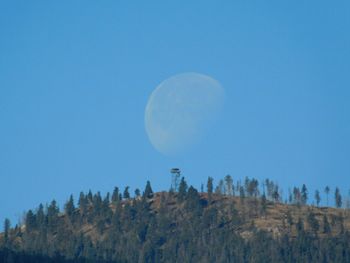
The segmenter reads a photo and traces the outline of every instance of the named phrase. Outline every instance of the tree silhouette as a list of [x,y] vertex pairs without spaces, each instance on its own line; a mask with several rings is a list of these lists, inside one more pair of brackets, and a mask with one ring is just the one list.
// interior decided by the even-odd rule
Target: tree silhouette
[[213,179],[212,177],[208,177],[207,184],[208,200],[209,203],[211,203],[213,191]]
[[330,191],[330,187],[328,186],[326,186],[324,190],[326,194],[327,202],[327,206],[329,206],[329,200],[328,196]]
[[336,187],[335,194],[335,203],[337,208],[343,207],[342,206],[342,197],[340,193],[340,191],[338,187]]
[[130,198],[129,187],[130,186],[126,186],[123,193],[123,198],[125,199],[129,199]]
[[302,185],[301,194],[301,201],[304,206],[307,202],[308,198],[308,192],[307,188],[305,184]]
[[7,243],[9,238],[9,233],[11,226],[10,220],[7,217],[4,221],[4,239],[5,243]]
[[143,195],[144,198],[152,198],[153,196],[153,192],[150,181],[147,181]]
[[317,206],[318,208],[321,200],[320,193],[317,189],[315,192],[315,198]]
[[180,202],[184,201],[185,198],[187,193],[187,187],[188,187],[186,182],[184,178],[185,177],[182,177],[180,183],[178,191],[178,199]]

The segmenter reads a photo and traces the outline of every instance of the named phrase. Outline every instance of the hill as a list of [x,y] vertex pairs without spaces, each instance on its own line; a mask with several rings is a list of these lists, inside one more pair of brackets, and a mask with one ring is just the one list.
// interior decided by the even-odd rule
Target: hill
[[9,222],[5,223],[5,232],[0,235],[0,262],[219,262],[350,262],[350,220],[349,211],[342,208],[320,207],[308,205],[304,202],[283,203],[270,192],[267,196],[258,194],[257,187],[249,188],[250,183],[236,191],[223,193],[218,190],[213,192],[210,183],[207,192],[199,192],[193,187],[187,187],[184,178],[175,191],[153,193],[149,181],[141,197],[140,190],[135,190],[135,196],[131,197],[126,187],[122,195],[116,186],[112,195],[108,194],[103,198],[100,193],[81,193],[76,207],[72,195],[65,205],[64,211],[60,212],[55,201],[46,206],[40,205],[35,211],[29,210],[22,225],[10,229]]

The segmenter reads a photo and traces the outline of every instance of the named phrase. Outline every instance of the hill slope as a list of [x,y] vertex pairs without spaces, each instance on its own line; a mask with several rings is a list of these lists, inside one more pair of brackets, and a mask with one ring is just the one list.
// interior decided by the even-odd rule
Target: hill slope
[[242,262],[350,262],[350,218],[347,210],[340,209],[299,205],[289,205],[267,200],[263,197],[238,197],[219,194],[198,193],[193,187],[177,193],[167,192],[152,193],[151,189],[146,189],[144,195],[133,198],[124,198],[119,194],[102,198],[100,194],[80,194],[79,206],[75,207],[72,196],[66,205],[64,213],[60,213],[54,200],[46,209],[41,204],[36,211],[28,211],[24,225],[5,231],[0,238],[2,262],[8,262],[10,256],[13,263],[18,255],[31,257],[40,256],[59,260],[46,262],[63,262],[63,259],[84,262]]

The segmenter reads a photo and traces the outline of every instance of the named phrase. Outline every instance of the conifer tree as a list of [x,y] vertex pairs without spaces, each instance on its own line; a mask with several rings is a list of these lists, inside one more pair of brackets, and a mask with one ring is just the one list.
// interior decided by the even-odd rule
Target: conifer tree
[[179,185],[178,194],[178,199],[180,202],[184,201],[185,198],[187,193],[187,184],[184,178],[185,177],[182,177]]
[[327,202],[327,207],[329,204],[329,200],[328,196],[330,191],[330,187],[328,186],[326,186],[324,190],[326,194]]
[[198,212],[200,208],[199,199],[200,199],[199,196],[198,191],[192,186],[190,186],[187,193],[186,202],[186,207],[190,210],[197,212]]
[[36,223],[40,228],[45,227],[46,223],[45,217],[44,206],[41,204],[40,204],[37,211],[36,216]]
[[26,214],[26,216],[25,223],[26,231],[30,232],[35,229],[36,223],[36,219],[34,214],[32,210],[29,210]]
[[153,196],[153,192],[150,181],[147,181],[145,189],[143,195],[144,198],[152,198]]
[[126,186],[123,193],[123,198],[125,199],[129,199],[130,198],[129,187],[130,186]]
[[234,195],[233,194],[233,180],[231,176],[230,175],[226,175],[225,178],[225,193],[230,196]]
[[265,216],[266,212],[267,206],[267,201],[265,193],[264,192],[261,198],[261,206],[262,212]]
[[315,192],[315,198],[317,207],[319,207],[319,205],[321,200],[320,193],[317,189]]
[[211,203],[213,191],[213,179],[212,177],[208,177],[207,184],[208,200],[209,204]]
[[119,194],[120,194],[119,192],[119,188],[117,187],[115,187],[112,194],[112,203],[115,204],[119,201],[120,201]]
[[335,194],[335,200],[336,206],[337,208],[341,208],[342,206],[342,197],[340,193],[340,191],[338,187],[336,187]]
[[70,195],[70,197],[66,204],[65,205],[65,213],[71,218],[75,210],[74,199],[73,200],[73,195]]
[[304,205],[306,205],[308,198],[308,192],[307,188],[305,184],[302,185],[301,194],[301,203]]
[[216,186],[215,193],[219,195],[225,194],[224,180],[223,182],[222,178],[219,182],[220,183]]
[[294,203],[298,205],[302,204],[301,203],[301,196],[300,189],[298,187],[294,187],[293,189]]
[[59,209],[55,200],[53,200],[50,204],[47,211],[48,225],[50,231],[52,231],[57,227],[57,223],[58,219]]
[[245,196],[245,191],[243,186],[240,186],[239,193],[240,197],[240,201],[243,205],[244,202]]
[[135,197],[138,198],[140,197],[141,193],[140,189],[136,188],[135,191]]
[[80,211],[81,214],[85,214],[87,209],[88,203],[88,201],[83,192],[80,192],[78,203],[78,204]]
[[7,217],[4,222],[4,239],[5,243],[7,243],[9,238],[9,234],[11,226],[10,220]]
[[279,189],[278,185],[275,185],[274,188],[273,192],[272,197],[275,202],[278,202],[280,199]]

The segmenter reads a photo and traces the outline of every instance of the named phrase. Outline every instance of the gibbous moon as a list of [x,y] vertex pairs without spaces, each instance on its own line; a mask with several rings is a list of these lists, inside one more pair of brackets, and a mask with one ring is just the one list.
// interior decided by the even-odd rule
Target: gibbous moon
[[208,130],[215,120],[223,104],[224,91],[219,82],[208,76],[196,73],[183,73],[169,78],[160,83],[152,93],[148,101],[145,111],[145,128],[150,141],[156,150],[166,155],[172,155],[181,153],[200,141]]

